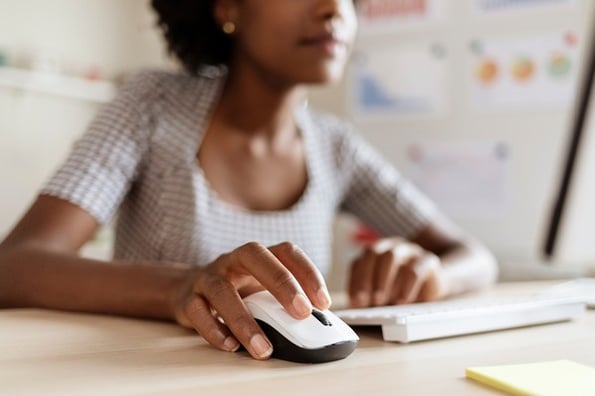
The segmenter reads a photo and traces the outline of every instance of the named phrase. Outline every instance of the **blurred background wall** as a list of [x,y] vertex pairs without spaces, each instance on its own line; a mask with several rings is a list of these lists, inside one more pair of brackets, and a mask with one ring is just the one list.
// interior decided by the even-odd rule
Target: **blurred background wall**
[[[376,5],[361,10],[363,17],[357,48],[344,81],[338,86],[312,89],[311,106],[344,116],[406,175],[436,200],[455,221],[488,244],[502,261],[540,261],[542,242],[568,139],[568,132],[574,109],[574,97],[588,45],[595,2],[583,0],[518,1],[518,8],[506,6],[515,1],[483,0],[369,0]],[[0,122],[0,238],[5,235],[34,198],[38,189],[65,156],[69,148],[125,74],[144,67],[174,68],[174,63],[168,59],[147,0],[55,0],[49,3],[41,0],[0,1]],[[500,80],[490,84],[496,67],[500,74],[540,72],[536,59],[552,56],[566,77],[557,87],[547,82],[535,87]],[[342,216],[337,223],[336,261],[342,266],[355,251],[360,225]],[[105,256],[109,253],[109,234],[88,247],[89,254]],[[47,77],[48,74],[70,77],[66,79]]]
[[[172,67],[172,63],[167,60],[159,34],[154,27],[154,18],[146,0],[90,0],[86,1],[60,0],[49,2],[38,0],[13,1],[0,0],[0,50],[5,68],[0,68],[0,181],[1,196],[0,219],[0,239],[6,233],[31,202],[39,188],[65,157],[74,139],[78,137],[106,99],[105,95],[93,96],[95,85],[79,87],[75,83],[71,90],[72,81],[55,80],[45,75],[41,77],[8,73],[17,70],[36,70],[94,80],[114,85],[124,74],[142,67]],[[23,89],[12,85],[25,84],[31,79],[31,89]],[[47,89],[60,91],[62,86],[63,92],[59,94],[47,94]],[[87,93],[90,98],[82,99],[78,97]],[[103,254],[104,248],[100,247],[97,254]]]

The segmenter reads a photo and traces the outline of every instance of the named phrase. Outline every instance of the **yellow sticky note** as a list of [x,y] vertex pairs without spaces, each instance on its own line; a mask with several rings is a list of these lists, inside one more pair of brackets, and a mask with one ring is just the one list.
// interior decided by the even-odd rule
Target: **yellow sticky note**
[[563,395],[567,396],[578,395],[595,395],[595,368],[587,366],[568,360],[560,360],[525,364],[466,368],[466,377],[514,395]]

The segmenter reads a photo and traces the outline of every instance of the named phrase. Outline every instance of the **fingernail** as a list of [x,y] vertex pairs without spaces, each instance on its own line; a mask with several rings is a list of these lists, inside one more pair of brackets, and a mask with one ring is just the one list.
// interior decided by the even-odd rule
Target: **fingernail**
[[374,305],[382,305],[384,302],[384,293],[380,291],[378,291],[374,293]]
[[317,297],[319,301],[323,304],[325,309],[329,308],[331,304],[332,303],[331,298],[327,290],[323,286],[317,293]]
[[355,299],[357,305],[361,307],[364,307],[369,305],[369,297],[368,293],[364,292],[360,292],[356,294]]
[[267,357],[271,355],[273,350],[272,346],[269,344],[263,336],[259,334],[255,334],[250,340],[250,344],[254,352],[258,357],[262,358]]
[[225,340],[223,345],[225,349],[231,352],[233,352],[237,351],[240,345],[238,341],[233,337],[232,336],[228,336]]
[[294,298],[292,304],[297,313],[301,315],[305,316],[310,314],[312,310],[312,306],[308,300],[305,296],[301,294],[297,294]]

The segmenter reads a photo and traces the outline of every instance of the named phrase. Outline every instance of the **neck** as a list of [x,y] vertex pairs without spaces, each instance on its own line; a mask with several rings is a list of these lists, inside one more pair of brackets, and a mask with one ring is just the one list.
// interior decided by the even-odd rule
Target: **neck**
[[301,105],[305,99],[305,92],[302,87],[283,83],[261,70],[247,62],[236,62],[231,63],[230,71],[223,92],[218,111],[221,118],[234,131],[256,136],[257,135],[273,139],[285,133],[295,133],[294,113],[296,108]]

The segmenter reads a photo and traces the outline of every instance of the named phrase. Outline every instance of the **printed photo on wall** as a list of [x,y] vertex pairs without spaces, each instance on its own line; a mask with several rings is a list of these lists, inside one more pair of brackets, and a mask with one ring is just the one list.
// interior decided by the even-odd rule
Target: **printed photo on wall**
[[526,37],[474,40],[469,47],[469,60],[468,83],[470,91],[471,108],[483,110],[505,109],[509,110],[518,109],[567,108],[572,104],[579,66],[579,50],[577,33],[572,32],[563,32]]
[[477,15],[493,15],[517,13],[521,12],[541,10],[557,9],[576,5],[576,0],[475,0],[474,5],[474,10]]
[[445,21],[447,17],[449,0],[358,0],[357,7],[361,34],[367,35],[368,34],[383,33],[413,29],[422,28],[436,24]]
[[352,74],[351,95],[353,113],[356,118],[377,117],[386,116],[391,117],[414,116],[441,116],[448,112],[450,86],[448,54],[445,46],[438,43],[412,43],[405,45],[392,45],[387,47],[367,48],[357,52],[354,59],[354,65]]

